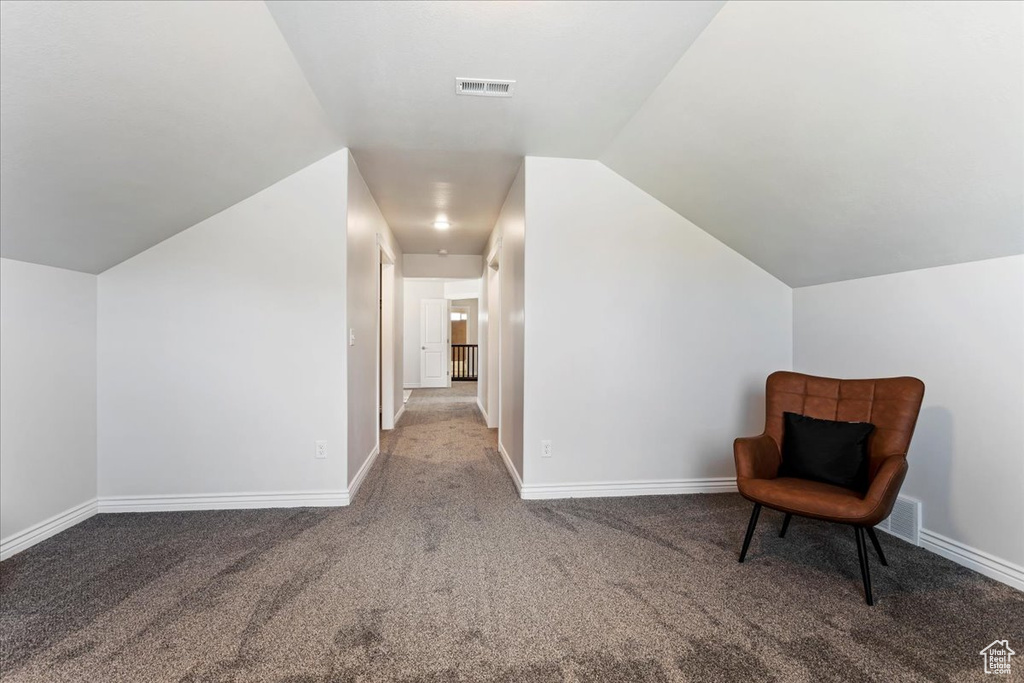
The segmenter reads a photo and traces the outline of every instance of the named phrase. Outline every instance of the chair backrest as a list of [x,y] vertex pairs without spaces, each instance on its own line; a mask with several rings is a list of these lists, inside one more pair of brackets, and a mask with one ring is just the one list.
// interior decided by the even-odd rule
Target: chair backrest
[[779,370],[768,377],[766,387],[766,419],[765,432],[771,436],[781,448],[783,436],[783,412],[790,412],[821,419],[855,422],[868,422],[876,426],[868,444],[871,458],[870,473],[872,479],[885,456],[897,454],[907,454],[922,402],[925,388],[921,380],[911,377],[851,380],[820,377]]

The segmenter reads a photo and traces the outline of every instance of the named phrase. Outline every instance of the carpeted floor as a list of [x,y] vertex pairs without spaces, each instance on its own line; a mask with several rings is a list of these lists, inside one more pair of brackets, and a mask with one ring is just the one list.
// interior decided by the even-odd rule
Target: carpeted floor
[[735,494],[541,502],[519,501],[496,451],[495,434],[484,427],[467,384],[451,390],[416,390],[397,429],[387,434],[379,460],[349,508],[100,515],[0,564],[0,677],[5,683],[48,681],[148,682],[155,681],[403,682],[490,681],[931,681],[984,679],[979,650],[997,638],[1024,652],[1024,595],[881,533],[891,567],[872,566],[877,605],[870,609],[863,602],[852,531],[795,518],[786,539],[776,537],[781,516],[766,510],[746,564],[735,561],[751,506]]

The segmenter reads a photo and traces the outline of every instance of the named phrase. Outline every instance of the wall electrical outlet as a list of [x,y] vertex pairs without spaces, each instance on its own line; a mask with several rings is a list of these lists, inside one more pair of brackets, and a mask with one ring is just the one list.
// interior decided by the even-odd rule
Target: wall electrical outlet
[[541,453],[541,457],[552,457],[553,450],[552,446],[552,442],[549,440],[542,440],[541,445],[542,448]]
[[325,441],[319,440],[315,442],[315,458],[320,459],[326,459],[327,455],[327,442]]
[[350,328],[349,335],[349,346],[354,346],[355,344],[355,334],[354,329]]

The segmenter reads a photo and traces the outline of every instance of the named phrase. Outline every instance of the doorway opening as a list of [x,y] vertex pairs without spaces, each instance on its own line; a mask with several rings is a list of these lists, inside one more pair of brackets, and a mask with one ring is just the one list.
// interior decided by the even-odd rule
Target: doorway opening
[[500,424],[501,364],[500,265],[501,243],[498,239],[493,249],[486,257],[484,270],[482,303],[485,309],[485,351],[483,361],[485,367],[480,384],[480,403],[488,428],[498,428]]
[[451,380],[457,382],[477,381],[479,369],[479,346],[478,329],[479,303],[478,299],[460,299],[451,301],[449,317],[451,347],[450,362],[449,360]]
[[395,296],[399,284],[396,280],[395,256],[385,241],[378,235],[378,260],[377,355],[377,395],[378,429],[377,446],[380,447],[380,430],[390,430],[394,428],[396,417],[396,395],[400,394],[401,388],[395,373],[395,343],[396,317]]
[[481,279],[406,278],[403,283],[404,307],[404,386],[405,390],[451,388],[453,382],[459,383],[463,391],[468,388],[465,383],[477,381],[481,359],[479,334],[482,305]]

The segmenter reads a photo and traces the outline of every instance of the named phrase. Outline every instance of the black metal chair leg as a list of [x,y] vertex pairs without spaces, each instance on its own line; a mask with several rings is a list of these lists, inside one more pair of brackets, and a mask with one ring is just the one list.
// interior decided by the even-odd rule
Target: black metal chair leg
[[744,562],[759,516],[762,506],[760,503],[755,503],[748,525],[742,549],[739,558],[740,563]]
[[864,537],[864,528],[859,526],[854,527],[859,561],[864,587],[866,601],[869,606],[874,605],[870,579],[870,572],[865,538]]
[[881,565],[888,566],[888,564],[883,552],[880,544],[873,527],[865,527],[868,535],[879,558]]
[[790,523],[792,518],[792,514],[786,512],[781,530],[780,529],[779,537],[784,538],[787,532]]

